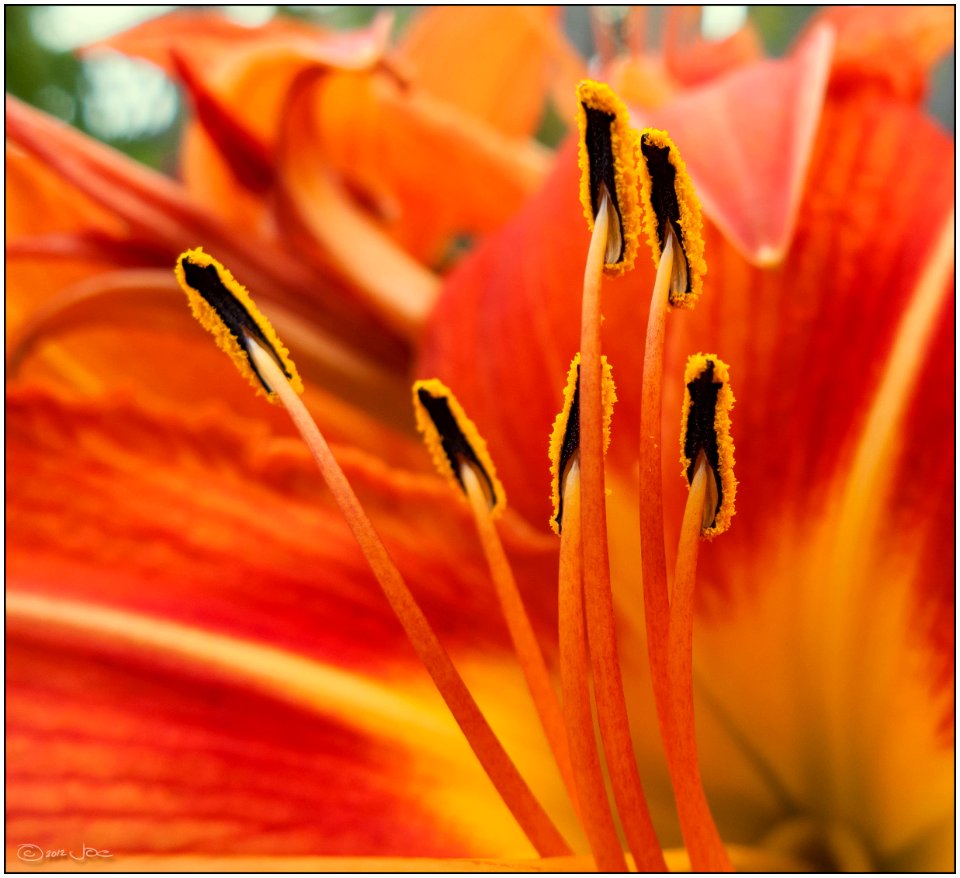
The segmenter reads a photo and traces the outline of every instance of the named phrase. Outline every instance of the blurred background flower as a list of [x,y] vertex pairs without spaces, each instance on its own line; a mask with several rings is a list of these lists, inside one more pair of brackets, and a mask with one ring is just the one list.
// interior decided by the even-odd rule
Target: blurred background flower
[[[185,110],[183,99],[174,81],[153,64],[113,53],[78,58],[74,50],[175,9],[171,6],[24,6],[5,6],[6,91],[155,168],[172,173]],[[704,7],[703,31],[706,38],[719,39],[733,32],[748,18],[761,35],[767,55],[780,56],[819,7],[815,6],[731,6]],[[330,27],[356,27],[368,24],[382,7],[222,6],[220,13],[241,25],[258,26],[278,16],[307,21]],[[932,70],[927,110],[952,131],[955,111],[955,56],[952,52]],[[593,36],[586,7],[569,7],[564,10],[564,24],[568,37],[586,58],[594,52]],[[566,124],[552,111],[545,116],[538,136],[545,144],[556,145]],[[402,32],[415,12],[415,7],[388,7],[396,13],[395,34]],[[651,40],[656,43],[663,16],[655,10],[651,11]]]

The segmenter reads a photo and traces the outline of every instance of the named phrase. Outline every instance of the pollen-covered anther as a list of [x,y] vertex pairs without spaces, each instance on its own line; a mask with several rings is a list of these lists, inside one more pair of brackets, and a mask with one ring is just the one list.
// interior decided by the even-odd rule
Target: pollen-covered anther
[[589,229],[593,230],[595,220],[604,203],[605,193],[609,219],[604,266],[605,273],[618,276],[633,267],[638,249],[640,218],[636,173],[637,159],[637,140],[635,131],[629,126],[629,114],[624,104],[607,85],[589,80],[579,83],[577,119],[580,134],[579,163],[581,171],[580,197]]
[[669,236],[673,235],[675,243],[669,295],[669,306],[692,308],[702,291],[703,277],[707,270],[704,254],[701,207],[690,177],[675,145],[664,131],[648,128],[640,134],[640,203],[644,226],[655,264],[659,264]]
[[271,356],[291,386],[298,393],[303,393],[303,384],[288,351],[265,316],[258,309],[247,291],[222,264],[198,247],[187,251],[178,258],[174,272],[178,282],[186,294],[193,314],[205,329],[211,332],[218,346],[228,354],[241,373],[248,378],[253,386],[270,401],[279,404],[276,391],[255,364],[252,346],[256,345]]
[[700,354],[689,357],[684,377],[685,387],[680,438],[683,475],[691,485],[698,467],[707,466],[709,470],[701,533],[704,538],[711,539],[729,528],[734,513],[737,482],[734,473],[734,446],[731,434],[730,411],[736,403],[730,386],[728,366],[713,354]]
[[471,467],[477,476],[489,502],[491,515],[497,518],[506,506],[506,498],[485,442],[450,390],[439,379],[417,380],[413,386],[413,399],[416,422],[437,469],[453,485],[466,492],[462,471],[465,466]]
[[[576,353],[571,363],[563,395],[563,405],[554,422],[549,449],[553,514],[550,521],[551,527],[558,536],[562,531],[564,483],[571,466],[579,458],[580,436],[579,402],[580,396],[580,354]],[[606,357],[602,355],[602,392],[604,452],[609,448],[613,407],[617,399],[615,386],[612,375],[612,369]]]

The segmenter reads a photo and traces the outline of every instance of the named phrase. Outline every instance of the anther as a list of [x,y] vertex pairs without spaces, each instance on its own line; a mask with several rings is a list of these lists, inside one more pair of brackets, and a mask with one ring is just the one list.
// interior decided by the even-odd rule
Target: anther
[[[551,498],[553,506],[553,514],[550,521],[551,528],[559,535],[562,527],[565,488],[564,483],[572,464],[579,459],[580,441],[580,356],[578,352],[571,362],[564,391],[562,408],[555,419],[548,453],[551,465]],[[602,371],[603,443],[604,453],[609,447],[613,407],[617,399],[611,367],[605,356],[601,356]]]
[[496,470],[483,439],[450,390],[438,379],[418,380],[413,386],[413,399],[416,422],[438,471],[462,491],[467,493],[462,473],[463,465],[470,465],[476,473],[489,504],[491,514],[497,518],[506,506],[505,492],[496,475]]
[[435,464],[442,475],[465,495],[472,509],[475,523],[497,596],[518,660],[559,771],[570,793],[572,801],[576,803],[576,790],[563,716],[544,658],[494,521],[506,506],[505,493],[497,478],[486,444],[450,390],[437,379],[416,381],[413,392],[416,421]]
[[735,401],[729,382],[729,368],[714,355],[697,354],[688,359],[684,380],[686,385],[683,404],[681,430],[681,464],[688,483],[692,483],[700,456],[704,458],[709,470],[708,486],[703,514],[702,536],[708,540],[728,529],[735,511],[734,504],[737,484],[734,474],[734,447],[730,432],[730,413]]
[[732,866],[717,829],[702,785],[695,729],[692,662],[695,583],[700,538],[710,538],[728,527],[736,485],[733,475],[733,450],[728,412],[734,403],[727,366],[713,355],[696,354],[688,359],[681,431],[682,460],[690,488],[680,531],[673,587],[670,596],[665,687],[657,691],[658,707],[668,767],[675,792],[682,833],[694,871],[730,871]]
[[692,308],[702,290],[702,278],[706,272],[700,203],[679,152],[665,131],[649,128],[642,131],[640,138],[640,202],[644,226],[655,264],[659,265],[669,235],[675,238],[674,262],[669,295],[669,306]]
[[636,174],[636,135],[629,125],[629,115],[624,104],[607,85],[588,80],[579,84],[577,117],[580,134],[579,164],[581,171],[580,197],[589,229],[593,230],[596,219],[603,206],[605,194],[609,221],[604,256],[604,270],[606,274],[619,275],[633,267],[638,247],[640,218]]
[[205,329],[212,333],[219,347],[229,355],[239,370],[259,392],[264,394],[271,402],[279,403],[275,390],[255,364],[251,347],[255,342],[274,359],[284,376],[298,393],[303,393],[303,385],[295,366],[270,323],[254,303],[246,290],[223,265],[199,247],[183,253],[177,260],[175,276],[187,296],[193,314]]

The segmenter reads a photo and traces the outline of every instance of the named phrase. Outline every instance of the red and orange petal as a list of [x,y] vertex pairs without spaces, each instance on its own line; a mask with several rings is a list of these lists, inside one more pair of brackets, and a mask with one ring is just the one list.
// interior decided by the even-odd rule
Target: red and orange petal
[[[353,298],[352,288],[328,269],[309,267],[282,248],[277,240],[262,238],[251,248],[249,234],[225,224],[216,214],[217,204],[199,204],[182,186],[10,98],[7,103],[7,137],[18,146],[9,155],[19,156],[23,150],[24,185],[10,210],[16,219],[19,203],[29,203],[38,218],[25,227],[31,236],[8,238],[8,250],[17,276],[10,278],[13,302],[23,293],[25,302],[34,302],[38,290],[50,293],[50,306],[105,290],[125,289],[133,300],[140,285],[159,293],[155,277],[116,275],[115,270],[143,264],[159,267],[167,278],[179,252],[200,242],[217,253],[246,285],[259,291],[264,308],[279,324],[293,324],[296,331],[285,332],[297,354],[315,354],[328,387],[350,399],[370,381],[390,383],[389,373],[407,363],[407,345],[368,304]],[[161,367],[176,362],[185,370],[191,366],[188,357],[166,357],[184,343],[182,333],[172,331],[165,320],[159,322],[152,318],[135,327],[138,345],[109,326],[91,327],[94,335],[78,340],[80,367],[76,374],[89,389],[122,382],[141,367],[150,375],[142,384],[163,394],[169,385]],[[73,201],[91,216],[77,215],[69,232],[61,230],[64,205]],[[151,367],[142,356],[154,329],[170,335],[169,343],[161,337]],[[82,366],[88,357],[111,361],[106,373]],[[394,417],[407,393],[398,389]],[[104,216],[113,219],[103,232],[99,226]],[[77,291],[71,284],[81,281],[90,283]],[[54,236],[44,231],[47,216]],[[116,365],[129,361],[124,373]],[[10,328],[20,329],[20,321],[13,321]]]
[[[97,835],[98,846],[126,852],[220,851],[227,836],[248,853],[466,853],[531,853],[438,701],[302,445],[225,411],[149,410],[124,400],[65,401],[41,392],[14,390],[8,400],[8,460],[19,476],[9,484],[8,579],[13,638],[33,650],[11,690],[10,712],[19,770],[11,826],[28,833]],[[335,452],[398,564],[417,586],[417,595],[453,654],[465,666],[508,738],[525,728],[522,684],[499,627],[469,516],[435,477],[394,471],[377,459],[339,446]],[[506,528],[507,546],[525,583],[534,586],[526,596],[537,626],[546,633],[556,622],[546,596],[555,561],[552,549]],[[372,685],[398,703],[413,699],[427,713],[403,720],[415,733],[394,740],[394,716],[368,722],[342,698]],[[297,815],[311,814],[309,826],[292,816],[262,821],[278,791],[273,759],[298,766]],[[261,669],[292,655],[304,670],[264,680]],[[332,677],[341,683],[327,695],[315,683]],[[81,696],[94,683],[98,692],[92,705]],[[300,730],[315,750],[300,754]],[[172,827],[169,840],[156,829],[157,819]],[[89,809],[92,789],[100,790],[96,809]],[[300,695],[314,688],[309,711]],[[424,735],[436,727],[436,741],[426,745]],[[241,660],[207,660],[224,653]],[[32,759],[39,746],[50,758]]]
[[[263,650],[257,643],[212,636],[205,631],[83,603],[25,595],[14,578],[8,595],[7,664],[8,829],[11,845],[35,844],[46,850],[65,848],[77,855],[85,844],[115,859],[146,854],[177,854],[187,866],[191,855],[301,856],[308,855],[457,855],[486,853],[498,833],[505,852],[524,852],[504,808],[498,810],[471,764],[472,755],[432,709],[360,674]],[[472,822],[458,789],[458,782],[477,796],[486,826]],[[286,674],[285,691],[271,691],[270,674]]]
[[[270,644],[343,667],[383,672],[416,661],[341,517],[300,440],[273,433],[262,420],[246,420],[220,407],[201,410],[148,408],[123,398],[67,401],[39,391],[13,390],[8,399],[8,459],[17,476],[8,489],[9,535],[8,572],[19,588],[51,597],[97,603]],[[499,651],[505,644],[469,513],[435,475],[393,470],[383,460],[337,444],[334,451],[399,567],[417,586],[417,597],[452,652]],[[503,532],[537,627],[547,631],[556,614],[542,585],[552,579],[552,542],[531,540],[508,525]],[[332,430],[331,440],[343,441],[338,429]],[[425,543],[436,544],[430,553],[421,552]],[[318,418],[331,420],[321,408]]]

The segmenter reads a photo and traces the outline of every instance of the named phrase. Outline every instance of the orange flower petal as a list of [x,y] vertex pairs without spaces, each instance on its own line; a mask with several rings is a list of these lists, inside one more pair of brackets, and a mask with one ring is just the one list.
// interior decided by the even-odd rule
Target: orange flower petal
[[866,84],[879,86],[894,96],[909,101],[919,102],[926,91],[926,78],[931,66],[948,52],[954,43],[955,11],[951,6],[916,6],[848,7],[823,8],[812,27],[823,21],[837,30],[836,47],[830,86],[837,91],[862,88]]
[[[483,232],[507,219],[542,180],[545,154],[533,144],[524,144],[414,88],[404,88],[392,77],[376,74],[335,74],[323,78],[314,89],[313,135],[288,139],[289,147],[306,152],[308,159],[339,174],[373,209],[373,213],[404,248],[421,261],[435,265],[444,254],[442,250],[454,234]],[[303,124],[288,116],[284,126]],[[288,177],[287,186],[296,186],[296,178]],[[292,173],[281,166],[281,173]]]
[[671,76],[684,86],[693,86],[707,82],[724,73],[760,59],[763,55],[761,39],[754,26],[749,21],[734,33],[720,40],[707,40],[702,37],[700,29],[702,12],[697,7],[688,6],[684,7],[672,7],[667,10],[664,33],[664,63]]
[[830,65],[832,39],[828,28],[817,28],[786,60],[764,61],[745,67],[660,107],[640,114],[641,123],[667,130],[683,156],[705,211],[747,258],[761,265],[774,265],[785,255],[794,232],[798,207],[807,176],[812,146],[817,133]]
[[[117,851],[221,850],[226,835],[246,834],[250,854],[352,852],[444,853],[499,850],[524,857],[529,852],[433,692],[302,446],[219,410],[196,414],[152,412],[132,403],[67,403],[37,392],[15,391],[8,402],[9,460],[18,477],[9,483],[8,508],[17,530],[9,535],[8,582],[20,603],[9,608],[20,636],[40,642],[11,705],[11,716],[39,715],[31,694],[40,689],[50,726],[42,744],[58,759],[37,760],[36,722],[23,730],[17,764],[34,766],[18,789],[17,833],[71,834],[80,831]],[[512,695],[524,686],[509,652],[468,514],[437,478],[392,471],[375,458],[340,448],[337,455],[394,556],[499,727],[521,746],[537,784],[550,783],[551,767],[536,756],[543,744],[528,738],[531,708]],[[549,598],[555,547],[507,529],[508,547],[528,588],[528,603],[542,633],[555,624]],[[311,820],[261,820],[278,788],[268,764],[246,762],[271,747],[302,774],[306,755],[298,753],[301,728],[316,750],[295,811]],[[369,687],[423,704],[437,741],[427,744],[422,723],[395,748],[396,718],[357,715],[342,698]],[[83,690],[70,669],[96,684],[98,697],[88,716],[81,697],[58,708],[59,686]],[[207,745],[228,752],[231,783],[219,782],[227,769],[219,756],[207,763]],[[104,789],[98,811],[89,811],[89,788]],[[123,814],[128,802],[152,802],[148,812]],[[171,843],[155,828],[158,816],[171,826]],[[335,692],[319,690],[317,680],[341,680]],[[86,802],[63,811],[63,795]],[[245,703],[255,720],[233,718]],[[344,778],[320,776],[339,765]],[[49,662],[62,670],[56,676],[43,673]],[[172,775],[191,765],[183,784]],[[121,748],[113,734],[138,743]],[[64,794],[63,776],[76,781]],[[422,799],[406,808],[408,794]]]
[[308,71],[291,88],[285,113],[278,153],[281,172],[281,197],[278,207],[279,220],[288,233],[300,242],[306,254],[319,261],[332,261],[358,288],[366,293],[372,306],[393,326],[407,336],[416,335],[436,297],[438,279],[404,251],[340,189],[331,177],[331,171],[317,162],[317,145],[323,142],[318,124],[313,115],[314,97],[319,76]]
[[302,52],[311,53],[315,60],[332,66],[362,68],[375,62],[382,52],[389,29],[389,17],[379,17],[369,28],[352,31],[327,30],[283,16],[275,16],[265,25],[250,27],[238,24],[216,12],[176,11],[150,20],[124,32],[84,47],[84,55],[107,49],[150,61],[173,75],[176,69],[171,53],[175,52],[192,63],[214,68],[240,54],[266,47],[299,48]]
[[505,7],[438,6],[423,9],[404,36],[399,52],[410,68],[414,82],[439,99],[511,136],[528,137],[534,134],[542,116],[544,99],[558,68],[573,71],[566,77],[574,83],[582,71],[582,64],[565,38],[559,25],[558,11],[544,7]]

